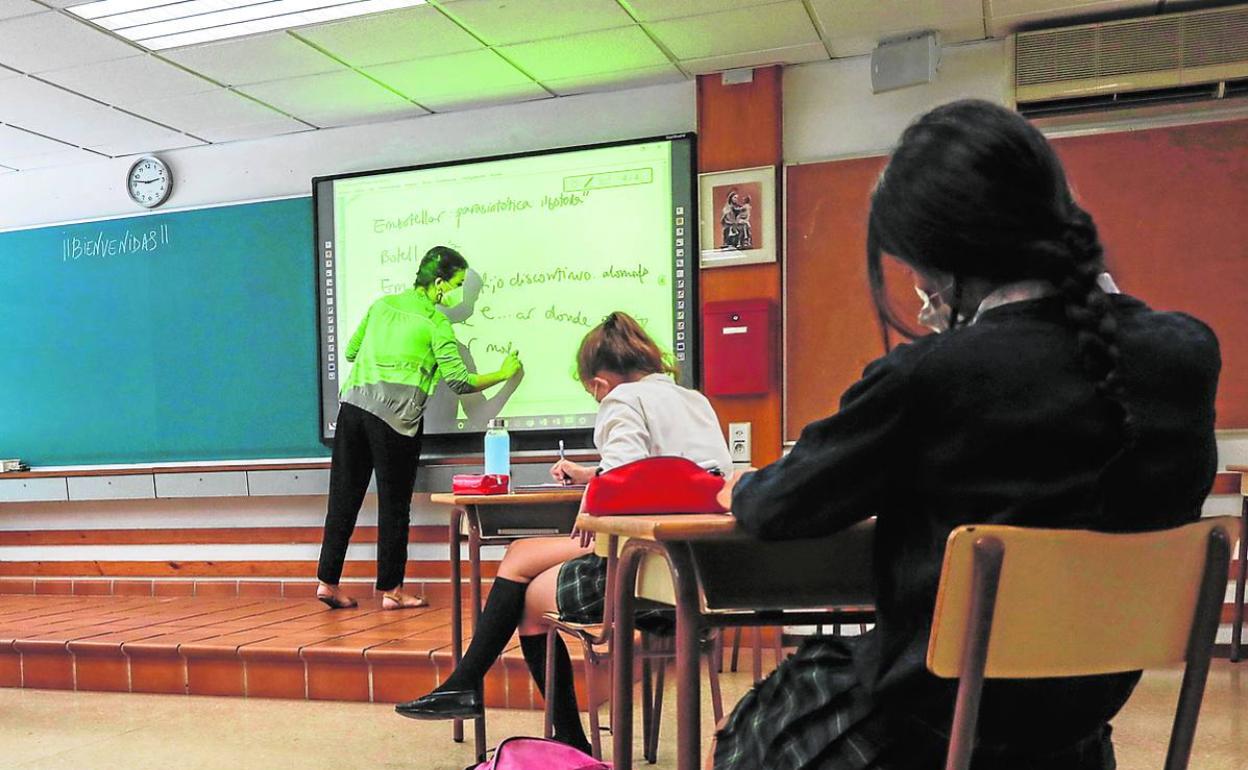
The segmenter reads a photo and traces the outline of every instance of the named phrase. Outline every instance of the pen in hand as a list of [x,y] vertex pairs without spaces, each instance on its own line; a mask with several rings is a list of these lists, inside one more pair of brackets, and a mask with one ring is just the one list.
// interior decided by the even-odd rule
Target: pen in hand
[[[559,459],[561,464],[566,461],[564,440],[560,439],[558,443],[558,449]],[[567,472],[561,468],[560,472],[562,476],[562,483],[565,485],[572,483],[573,479]]]

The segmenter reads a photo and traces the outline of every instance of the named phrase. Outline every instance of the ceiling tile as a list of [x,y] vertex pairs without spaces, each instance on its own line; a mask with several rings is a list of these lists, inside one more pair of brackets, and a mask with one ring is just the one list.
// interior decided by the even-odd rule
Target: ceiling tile
[[844,37],[854,35],[867,35],[878,39],[896,35],[929,30],[941,30],[947,27],[962,25],[969,21],[978,21],[982,28],[983,14],[983,0],[911,0],[903,4],[893,3],[881,3],[876,0],[810,0],[811,7],[824,35],[828,37]]
[[1119,14],[1150,10],[1156,7],[1156,0],[989,0],[989,32],[994,36],[1001,36],[1025,29],[1076,25]]
[[141,103],[133,106],[136,113],[168,126],[205,138],[209,138],[207,132],[213,129],[264,122],[271,120],[286,119],[281,113],[226,88],[208,92]]
[[74,148],[66,148],[62,150],[46,154],[36,155],[11,161],[7,164],[20,171],[60,166],[76,165],[86,162],[104,160],[101,156],[85,150]]
[[32,156],[52,153],[71,149],[70,145],[10,126],[0,125],[0,162],[11,161]]
[[750,6],[756,6],[774,3],[778,0],[682,0],[678,3],[671,0],[627,0],[639,21],[647,22],[682,17],[708,14],[735,10]]
[[310,41],[356,67],[483,49],[483,44],[432,6],[421,6],[387,13],[377,14],[346,21],[298,29],[293,36]]
[[169,51],[161,55],[224,85],[242,85],[343,70],[343,65],[283,31],[223,42]]
[[46,11],[47,7],[35,2],[32,0],[0,0],[0,19],[4,19],[27,15]]
[[538,81],[579,77],[619,71],[666,65],[670,66],[670,60],[650,39],[640,27],[634,26],[573,35],[561,38],[499,47],[498,51]]
[[840,57],[861,55],[871,52],[881,40],[929,30],[939,31],[941,44],[952,44],[985,38],[982,0],[913,0],[904,4],[881,3],[876,0],[810,0],[815,18],[833,56]]
[[490,49],[363,68],[371,76],[423,106],[433,108],[430,103],[458,103],[463,99],[472,100],[478,96],[489,99],[496,95],[525,92],[535,85],[532,80]]
[[646,24],[647,29],[670,51],[681,60],[695,59],[789,47],[819,42],[819,37],[802,3],[798,0],[790,1],[761,8],[742,8],[731,11]]
[[2,105],[4,122],[79,146],[121,141],[130,138],[138,141],[157,140],[167,130],[150,122],[98,103],[29,77],[0,80],[0,105]]
[[664,66],[625,71],[614,72],[543,81],[543,85],[557,95],[564,96],[582,93],[640,87],[681,81],[687,78],[671,64]]
[[422,104],[435,112],[445,112],[470,109],[551,98],[549,92],[535,83],[529,82],[515,85],[491,87],[471,92],[427,97]]
[[277,119],[231,126],[216,127],[204,130],[200,135],[212,142],[217,143],[257,139],[290,134],[304,131],[315,130],[304,124],[288,118]]
[[616,0],[461,0],[443,4],[447,12],[489,45],[494,46],[560,37],[585,32],[631,25],[634,21]]
[[38,73],[133,56],[141,50],[120,41],[84,23],[57,12],[47,12],[0,21],[0,63],[27,73]]
[[256,84],[238,89],[303,120],[321,127],[337,126],[428,114],[425,110],[358,73],[348,71]]
[[210,81],[189,73],[173,64],[149,55],[128,58],[41,74],[40,78],[101,101],[125,108],[135,104],[214,90],[217,86]]
[[133,135],[107,142],[88,145],[87,148],[113,157],[149,153],[202,145],[206,143],[183,133],[157,127],[156,131],[140,136]]
[[775,64],[797,64],[830,59],[822,42],[798,46],[689,60],[681,62],[681,66],[692,74],[704,74],[739,68],[765,66]]

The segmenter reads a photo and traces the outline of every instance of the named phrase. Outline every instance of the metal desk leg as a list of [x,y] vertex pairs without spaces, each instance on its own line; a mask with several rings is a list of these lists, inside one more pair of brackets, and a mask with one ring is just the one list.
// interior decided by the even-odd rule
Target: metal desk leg
[[[465,512],[461,507],[455,507],[452,511],[449,528],[448,552],[450,567],[452,614],[451,623],[452,661],[456,668],[462,657],[462,602],[460,548],[462,523]],[[452,737],[455,742],[463,742],[463,720],[456,718],[453,722]]]
[[[473,636],[475,636],[478,625],[482,607],[481,564],[480,554],[481,542],[479,519],[475,505],[468,513],[468,542],[470,569],[470,583],[472,606],[471,611]],[[485,761],[486,745],[486,726],[484,714],[474,720],[475,750],[478,763]],[[484,695],[482,691],[482,700],[484,703]]]

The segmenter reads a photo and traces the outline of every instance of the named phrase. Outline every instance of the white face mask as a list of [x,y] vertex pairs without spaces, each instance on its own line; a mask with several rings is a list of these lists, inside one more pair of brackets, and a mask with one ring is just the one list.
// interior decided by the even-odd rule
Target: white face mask
[[942,301],[940,296],[948,287],[929,295],[926,291],[915,285],[914,290],[924,304],[918,313],[917,320],[919,324],[937,333],[948,331],[952,315],[952,309]]

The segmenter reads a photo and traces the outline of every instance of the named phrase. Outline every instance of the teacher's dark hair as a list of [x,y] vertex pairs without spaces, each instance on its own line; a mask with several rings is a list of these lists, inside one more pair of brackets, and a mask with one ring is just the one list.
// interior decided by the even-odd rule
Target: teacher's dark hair
[[439,245],[431,248],[424,255],[419,266],[414,284],[415,287],[424,287],[430,285],[437,279],[448,281],[452,279],[456,273],[468,269],[468,262],[460,253],[451,247]]
[[578,350],[576,362],[576,377],[583,382],[591,380],[602,370],[622,375],[664,373],[676,375],[675,367],[657,344],[634,318],[624,312],[616,311],[608,315],[601,323],[586,334]]
[[936,108],[917,119],[904,132],[872,194],[867,243],[867,267],[872,296],[887,341],[889,328],[911,339],[916,333],[897,318],[889,303],[881,260],[885,252],[921,272],[939,271],[954,277],[951,293],[955,326],[975,308],[960,308],[963,281],[976,277],[997,285],[1032,279],[1049,281],[1065,299],[1065,315],[1076,338],[1083,366],[1099,392],[1123,408],[1124,426],[1129,430],[1130,418],[1122,404],[1116,320],[1110,312],[1110,300],[1096,281],[1104,269],[1103,250],[1092,217],[1074,201],[1061,164],[1047,139],[1020,114],[983,100],[962,100]]

